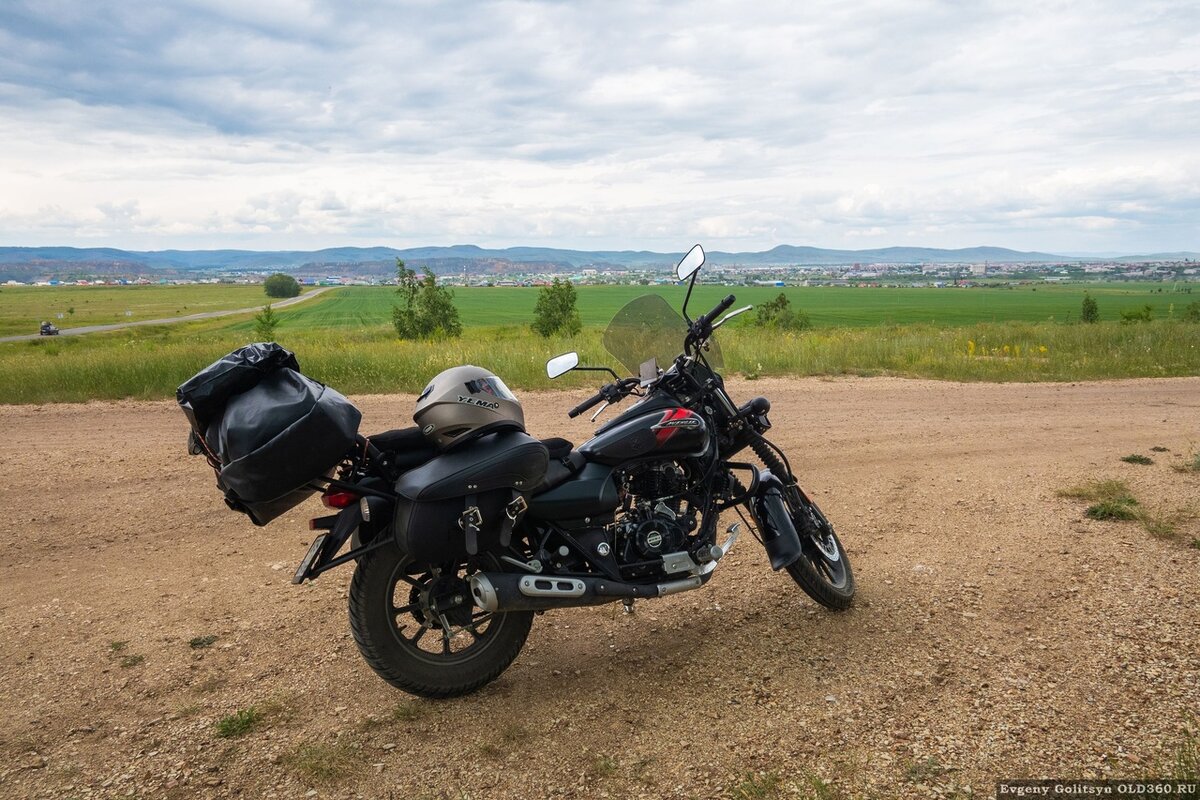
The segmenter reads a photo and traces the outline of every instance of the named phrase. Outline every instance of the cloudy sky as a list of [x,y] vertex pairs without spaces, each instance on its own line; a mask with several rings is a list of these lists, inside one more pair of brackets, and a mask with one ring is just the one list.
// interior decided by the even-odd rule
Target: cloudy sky
[[832,247],[995,245],[1055,252],[1152,252],[1200,248],[1200,3],[1185,2],[754,2],[381,2],[4,0],[0,10],[0,244],[263,249],[358,245],[481,244],[677,250],[696,239],[715,249],[757,250],[783,243]]

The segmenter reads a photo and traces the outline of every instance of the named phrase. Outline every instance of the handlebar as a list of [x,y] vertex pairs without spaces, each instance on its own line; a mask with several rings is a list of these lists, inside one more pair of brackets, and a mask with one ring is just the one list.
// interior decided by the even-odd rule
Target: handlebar
[[568,417],[573,418],[583,413],[600,402],[605,401],[612,403],[618,402],[630,393],[639,383],[639,379],[630,377],[606,384],[595,395],[576,406],[568,412]]
[[579,404],[568,412],[569,418],[575,418],[597,404],[605,399],[603,392],[598,392],[597,394]]
[[700,324],[706,327],[710,327],[717,317],[734,304],[735,300],[735,296],[731,294],[722,299],[713,310],[702,316],[697,320],[697,324]]

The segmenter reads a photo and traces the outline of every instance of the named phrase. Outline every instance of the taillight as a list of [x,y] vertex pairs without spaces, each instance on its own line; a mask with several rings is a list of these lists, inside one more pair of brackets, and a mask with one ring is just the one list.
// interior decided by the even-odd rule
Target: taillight
[[360,496],[350,492],[340,491],[328,492],[322,495],[321,502],[328,508],[333,508],[342,509],[351,506],[359,501]]

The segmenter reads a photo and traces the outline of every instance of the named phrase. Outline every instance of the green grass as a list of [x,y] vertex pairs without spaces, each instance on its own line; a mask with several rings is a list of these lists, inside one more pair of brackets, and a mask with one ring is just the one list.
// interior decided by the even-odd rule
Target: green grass
[[362,753],[344,742],[330,743],[313,742],[300,745],[283,760],[285,764],[303,777],[316,782],[329,783],[361,769]]
[[1141,454],[1131,454],[1120,458],[1120,460],[1127,463],[1141,465],[1152,465],[1154,462],[1152,458]]
[[1138,521],[1147,532],[1157,538],[1184,542],[1185,537],[1181,536],[1178,529],[1181,524],[1196,518],[1195,506],[1189,506],[1172,511],[1154,510],[1142,507],[1122,480],[1096,480],[1058,491],[1059,496],[1082,500],[1092,503],[1084,512],[1085,516],[1092,519],[1106,521]]
[[[1100,302],[1101,320],[1119,321],[1121,312],[1153,306],[1156,319],[1172,316],[1192,300],[1190,295],[1152,292],[1148,289],[1098,285],[1024,286],[1010,289],[962,288],[753,287],[700,285],[696,288],[689,307],[694,314],[708,310],[727,294],[736,294],[737,305],[764,303],[784,292],[793,308],[804,309],[816,328],[919,324],[958,326],[987,322],[1025,321],[1029,322],[1077,320],[1085,289]],[[285,324],[313,328],[367,328],[390,324],[391,309],[397,298],[392,287],[348,287],[331,292],[317,302],[280,312],[287,315]],[[464,326],[529,325],[539,289],[522,287],[454,288],[454,299]],[[659,286],[578,286],[578,308],[584,325],[602,327],[628,301],[647,293],[660,294],[677,309],[685,294],[679,285]]]
[[[1059,381],[1200,374],[1200,326],[1163,319],[1136,325],[1014,321],[1013,314],[1055,320],[1082,295],[1082,287],[1042,287],[1038,290],[796,288],[797,300],[818,325],[812,332],[769,334],[744,324],[719,332],[727,372],[755,377],[777,375],[895,375],[966,381]],[[466,328],[463,338],[444,342],[399,342],[387,320],[395,294],[389,288],[349,287],[281,312],[275,339],[296,352],[305,372],[345,393],[418,392],[433,374],[456,364],[473,363],[493,369],[517,390],[593,386],[596,376],[577,372],[552,383],[544,375],[544,359],[570,349],[579,350],[586,364],[616,364],[600,345],[602,326],[624,302],[649,290],[663,293],[676,305],[683,297],[680,286],[662,287],[581,287],[579,306],[587,326],[578,337],[541,339],[526,327],[537,290],[515,288],[459,289],[457,299]],[[251,316],[174,325],[141,327],[114,333],[0,344],[0,404],[171,397],[179,384],[215,359],[255,338]],[[759,302],[779,292],[776,288],[699,286],[694,308],[706,308],[725,292],[735,291],[741,302]],[[1144,290],[1088,288],[1100,298],[1143,305],[1149,294]],[[1173,294],[1153,295],[1165,303]],[[181,290],[223,287],[177,287]]]
[[1133,502],[1125,503],[1110,501],[1102,501],[1088,507],[1084,513],[1088,518],[1098,520],[1119,520],[1123,521],[1134,520],[1138,518],[1138,512],[1133,506]]
[[202,649],[210,647],[219,638],[215,635],[207,635],[195,637],[189,641],[189,646],[193,649]]
[[251,706],[221,718],[216,724],[216,735],[221,738],[234,738],[242,736],[250,732],[263,720],[264,716],[256,707]]
[[211,311],[245,308],[265,304],[267,299],[261,287],[225,284],[205,285],[100,286],[14,287],[5,286],[0,293],[0,336],[36,334],[41,321],[51,321],[62,329],[76,327],[172,317]]
[[729,789],[728,796],[733,800],[768,800],[782,796],[783,788],[783,779],[776,771],[755,773],[747,773]]

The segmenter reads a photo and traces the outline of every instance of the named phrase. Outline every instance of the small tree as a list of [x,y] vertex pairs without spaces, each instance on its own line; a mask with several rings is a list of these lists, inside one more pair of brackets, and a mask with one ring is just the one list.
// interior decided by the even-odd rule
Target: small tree
[[1098,302],[1086,291],[1082,303],[1080,318],[1083,323],[1095,323],[1099,321],[1099,317]]
[[415,272],[407,268],[402,259],[397,259],[398,291],[403,302],[393,308],[393,323],[400,339],[413,339],[455,338],[461,336],[462,328],[457,309],[453,303],[453,294],[449,289],[437,285],[436,278],[431,270],[425,268],[423,279],[418,279]]
[[554,278],[551,284],[544,287],[540,290],[534,312],[534,321],[531,325],[532,330],[544,338],[559,333],[571,336],[578,334],[583,329],[576,306],[577,292],[570,281]]
[[1200,301],[1193,301],[1184,308],[1182,315],[1182,319],[1186,322],[1195,323],[1200,322]]
[[798,309],[792,309],[788,299],[784,293],[780,293],[775,299],[762,304],[756,307],[756,326],[779,330],[801,331],[811,327],[811,322],[805,311]]
[[283,273],[275,273],[267,278],[264,282],[264,289],[267,296],[275,298],[286,298],[295,297],[300,294],[300,286],[294,277]]
[[278,316],[274,313],[270,303],[267,303],[263,308],[261,312],[255,316],[255,335],[261,341],[269,341],[273,339],[276,326],[278,325],[279,320]]

